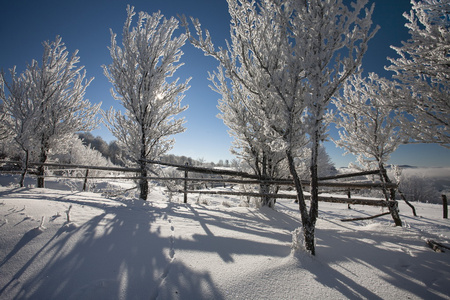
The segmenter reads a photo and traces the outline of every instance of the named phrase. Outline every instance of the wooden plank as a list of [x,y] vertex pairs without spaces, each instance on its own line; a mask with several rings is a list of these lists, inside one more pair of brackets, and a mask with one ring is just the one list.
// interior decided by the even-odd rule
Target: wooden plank
[[448,205],[447,196],[444,194],[442,194],[443,210],[443,218],[447,219],[448,217]]
[[[193,182],[209,182],[224,183],[247,184],[252,184],[256,185],[265,184],[277,184],[277,181],[267,181],[230,179],[208,178],[189,178],[186,180]],[[358,183],[324,182],[319,182],[319,186],[324,187],[336,187],[357,189],[374,188],[379,188],[383,186],[383,183]],[[122,177],[104,176],[89,176],[88,179],[114,179],[118,180],[123,179],[125,180],[130,179],[145,179],[158,181],[183,181],[186,179],[182,177],[151,177],[129,176]],[[71,179],[75,178],[82,178],[75,176],[44,175],[47,177],[58,177]],[[397,185],[393,183],[389,184],[384,184],[388,188],[393,187],[394,189]]]
[[320,182],[319,180],[319,186],[324,187],[328,186],[329,187],[342,187],[355,189],[374,188],[380,188],[384,187],[389,188],[396,188],[398,184],[394,183],[388,183],[374,182],[376,183],[370,182],[364,182],[360,183],[356,182],[357,183],[345,182]]
[[430,239],[427,239],[426,243],[427,241],[428,246],[436,252],[446,252],[442,249],[445,249],[450,250],[450,247],[448,247],[442,244]]
[[332,203],[341,203],[350,204],[361,205],[376,206],[380,206],[387,207],[388,203],[384,200],[374,200],[362,198],[344,198],[329,196],[320,196],[319,194],[319,201],[327,202]]
[[[297,199],[297,195],[293,194],[270,194],[246,192],[217,191],[193,190],[187,190],[186,193],[201,194],[224,195],[245,196],[258,197],[262,197],[267,196],[272,198],[276,198]],[[319,201],[325,202],[336,203],[356,204],[360,205],[379,206],[383,206],[385,207],[389,204],[384,200],[374,200],[362,198],[344,198],[329,196],[319,196]],[[180,190],[179,193],[184,193],[184,190]],[[309,198],[309,195],[305,195],[304,194],[305,198]]]
[[380,170],[371,170],[367,171],[359,172],[343,174],[332,176],[324,177],[320,177],[319,180],[324,180],[337,179],[355,177],[367,175],[371,175],[380,174]]
[[43,166],[52,167],[57,167],[70,168],[79,169],[79,168],[83,169],[102,170],[109,171],[130,172],[140,172],[140,169],[136,168],[130,168],[110,167],[93,166],[83,165],[76,165],[66,164],[46,163],[42,163],[32,162],[28,164],[31,165]]
[[[270,194],[246,192],[241,192],[221,191],[217,191],[191,190],[187,190],[186,193],[204,194],[223,195],[245,196],[257,197],[261,197],[268,196],[272,198],[281,198],[296,199],[297,197],[296,195],[290,194]],[[179,193],[184,193],[184,191],[180,189]]]
[[354,221],[365,220],[372,219],[386,215],[390,214],[390,212],[386,212],[384,213],[379,214],[372,216],[367,217],[363,217],[348,219],[341,219],[342,222],[347,222]]
[[211,174],[216,174],[232,176],[244,177],[245,178],[260,179],[260,177],[256,175],[245,172],[236,171],[220,169],[215,169],[200,167],[189,166],[169,163],[151,160],[146,160],[147,163],[154,164],[158,164],[162,165],[175,167],[182,171],[186,170],[190,172],[202,173]]

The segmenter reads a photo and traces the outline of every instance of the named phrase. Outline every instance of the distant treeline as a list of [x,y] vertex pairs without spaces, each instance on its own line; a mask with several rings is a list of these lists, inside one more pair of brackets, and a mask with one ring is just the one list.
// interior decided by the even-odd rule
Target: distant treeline
[[[95,136],[88,132],[84,132],[82,133],[78,133],[79,138],[82,140],[83,144],[92,148],[100,152],[103,156],[111,161],[115,165],[121,166],[125,166],[124,159],[126,159],[126,154],[123,150],[118,144],[116,140],[112,141],[108,143],[100,136]],[[170,163],[183,165],[187,163],[192,166],[196,166],[215,167],[215,166],[224,167],[237,166],[238,162],[237,160],[220,160],[216,163],[212,162],[207,162],[203,159],[194,159],[190,157],[174,155],[175,154],[168,154],[159,158],[160,161]]]

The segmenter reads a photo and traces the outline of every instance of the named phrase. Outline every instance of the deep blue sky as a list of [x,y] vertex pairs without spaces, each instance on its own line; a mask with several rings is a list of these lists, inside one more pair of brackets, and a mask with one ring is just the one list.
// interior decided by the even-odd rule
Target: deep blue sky
[[[41,43],[46,40],[54,41],[56,35],[60,35],[71,53],[78,48],[81,62],[86,68],[88,77],[96,77],[87,90],[86,97],[95,103],[102,102],[102,108],[106,110],[112,106],[118,109],[121,105],[110,96],[111,85],[103,74],[102,65],[111,63],[111,59],[107,48],[110,44],[110,28],[120,37],[126,14],[126,4],[135,5],[135,11],[145,11],[151,13],[160,10],[167,18],[181,14],[198,18],[204,27],[210,30],[214,43],[222,46],[229,35],[229,18],[226,0],[145,0],[138,1],[104,0],[76,1],[36,0],[6,1],[2,0],[0,8],[0,35],[2,42],[0,48],[0,67],[6,71],[16,65],[21,72],[32,59],[40,60],[43,49]],[[213,58],[206,57],[197,49],[187,43],[183,49],[184,55],[182,59],[185,64],[176,75],[182,80],[192,76],[191,87],[183,101],[190,107],[183,115],[186,120],[187,132],[175,136],[176,144],[171,153],[218,162],[219,159],[232,159],[229,149],[231,145],[231,139],[227,133],[227,128],[216,116],[218,112],[216,105],[220,96],[210,90],[206,72],[215,70],[217,63]],[[364,71],[376,72],[382,76],[391,76],[383,70],[388,63],[386,56],[395,57],[395,52],[388,47],[392,45],[400,45],[402,40],[409,39],[402,13],[410,10],[409,0],[368,0],[376,5],[372,21],[382,27],[371,42],[363,63]],[[450,151],[438,145],[403,145],[392,156],[390,163],[423,166],[450,166]],[[343,150],[335,148],[333,143],[326,142],[327,150],[337,167],[346,166],[355,159],[349,155],[342,157]],[[102,136],[107,142],[115,138],[102,126],[92,134]],[[336,137],[336,130],[331,129],[331,135]],[[181,28],[176,34],[184,32]]]

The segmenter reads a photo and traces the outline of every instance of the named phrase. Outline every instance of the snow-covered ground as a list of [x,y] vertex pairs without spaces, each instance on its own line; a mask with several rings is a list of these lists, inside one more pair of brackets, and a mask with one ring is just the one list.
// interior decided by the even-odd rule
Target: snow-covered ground
[[0,189],[0,299],[317,299],[367,298],[372,299],[450,299],[450,250],[444,253],[436,253],[427,246],[426,239],[433,239],[450,247],[450,220],[442,218],[442,205],[414,203],[419,217],[413,217],[410,208],[400,202],[401,215],[405,227],[393,227],[390,215],[367,221],[341,222],[342,219],[380,214],[380,208],[354,205],[349,210],[346,204],[320,203],[320,213],[316,231],[317,255],[313,257],[301,251],[291,252],[292,232],[300,225],[297,205],[290,200],[279,200],[276,210],[239,206],[241,199],[221,196],[189,196],[189,204],[179,203],[183,196],[175,196],[170,203],[167,196],[158,188],[154,188],[149,201],[105,198],[102,194],[55,189],[59,184],[48,182],[53,189],[17,188],[2,181],[3,185]]

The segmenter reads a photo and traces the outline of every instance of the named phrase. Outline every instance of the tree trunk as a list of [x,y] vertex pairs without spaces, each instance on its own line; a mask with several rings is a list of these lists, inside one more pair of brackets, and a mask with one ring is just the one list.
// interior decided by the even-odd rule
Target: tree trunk
[[45,171],[45,166],[43,165],[46,161],[48,157],[46,148],[45,146],[41,146],[41,152],[39,156],[39,162],[42,164],[38,166],[37,171],[37,187],[40,188],[44,188],[45,186],[45,181],[44,177]]
[[29,152],[28,150],[24,150],[25,152],[25,159],[22,173],[21,174],[20,183],[20,187],[24,187],[24,182],[26,174],[27,174],[29,161]]
[[[260,174],[260,180],[267,180],[267,158],[264,152],[263,151],[262,164],[262,174]],[[265,184],[260,184],[260,193],[265,194],[269,194],[269,186]],[[269,206],[270,199],[269,196],[263,196],[261,200],[262,207],[263,206]]]
[[412,209],[413,213],[414,216],[417,217],[416,211],[414,206],[408,201],[403,193],[399,190],[398,191],[401,197],[410,208]]
[[146,142],[145,129],[143,125],[141,125],[141,131],[142,129],[141,136],[141,155],[139,164],[140,166],[141,173],[141,177],[139,185],[140,189],[140,199],[146,201],[147,199],[148,194],[149,190],[148,180],[146,179],[147,175],[146,148]]
[[140,162],[140,169],[141,169],[140,173],[142,178],[141,177],[139,185],[140,191],[140,199],[145,200],[146,202],[148,194],[149,190],[148,180],[146,179],[147,175],[147,165],[145,159],[146,158],[142,158]]
[[315,256],[315,245],[314,241],[315,229],[315,221],[313,222],[308,214],[305,199],[303,194],[303,190],[300,179],[296,170],[295,167],[294,159],[291,152],[288,150],[286,153],[288,161],[289,169],[293,179],[297,194],[297,200],[299,204],[299,210],[301,215],[301,219],[303,228],[304,243],[305,249]]
[[311,181],[310,185],[311,189],[310,193],[311,193],[310,217],[314,225],[318,216],[319,189],[318,178],[318,161],[319,141],[318,132],[316,131],[313,136],[312,143],[311,159],[310,166],[310,171]]
[[[140,181],[139,188],[140,186],[140,199],[145,200],[146,202],[148,194],[149,190],[149,187],[147,179],[143,178]],[[147,172],[148,171],[144,170],[140,172],[142,177],[146,177],[147,176]]]
[[[305,236],[308,234],[313,237],[311,243],[314,243],[315,228],[315,224],[318,216],[319,189],[318,178],[318,169],[317,165],[318,161],[319,139],[317,130],[315,131],[312,139],[312,143],[310,169],[311,182],[310,186],[311,192],[310,190],[311,195],[308,227],[305,231]],[[315,256],[315,248],[314,244],[308,246],[314,250],[310,252]],[[307,241],[305,237],[305,243]]]
[[[389,195],[387,190],[384,186],[382,189],[385,196],[386,200],[388,203],[388,208],[394,221],[396,227],[397,226],[402,226],[402,222],[400,216],[399,217],[398,203],[395,198],[395,189],[390,187],[389,191]],[[391,183],[391,181],[388,176],[383,164],[380,161],[379,165],[380,173],[380,178],[383,183]]]
[[[272,175],[268,170],[269,167],[270,169],[270,159],[268,162],[267,155],[264,151],[263,153],[262,164],[262,174],[260,170],[258,173],[259,173],[260,180],[272,180],[274,179]],[[267,206],[271,208],[274,208],[276,200],[273,198],[269,196],[262,196],[261,199],[261,205],[263,206]],[[276,188],[272,191],[269,184],[260,184],[260,188],[259,190],[261,194],[271,194],[272,192],[276,194],[278,192],[278,188]],[[261,168],[257,168],[258,171]]]

